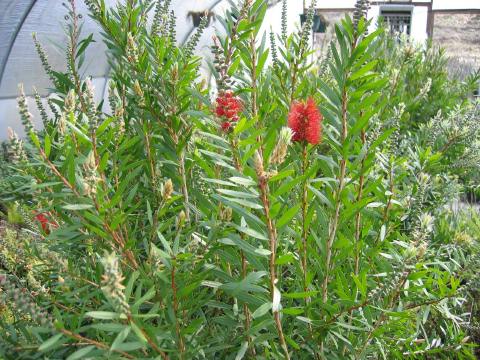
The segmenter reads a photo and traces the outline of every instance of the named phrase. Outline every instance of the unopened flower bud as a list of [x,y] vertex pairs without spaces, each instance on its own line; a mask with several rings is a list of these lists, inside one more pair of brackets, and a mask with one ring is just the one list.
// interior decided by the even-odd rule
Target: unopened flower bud
[[423,242],[419,245],[418,250],[417,257],[420,258],[422,258],[425,254],[427,250],[427,243]]
[[172,179],[167,179],[163,186],[162,193],[162,197],[163,201],[166,201],[170,199],[173,192],[173,184],[171,180]]
[[291,143],[291,141],[293,134],[293,130],[288,127],[283,127],[280,132],[278,142],[272,153],[270,159],[270,163],[274,165],[278,165],[284,162],[287,153],[288,147]]
[[264,172],[263,160],[262,156],[258,150],[256,150],[254,156],[254,165],[257,176],[260,177],[264,176],[265,170]]
[[428,213],[425,213],[421,215],[419,219],[420,223],[420,227],[422,231],[428,234],[432,232],[433,231],[434,221],[435,220],[433,216],[432,215]]
[[232,208],[228,207],[224,208],[222,207],[220,211],[220,219],[224,221],[229,222],[232,220],[232,216],[233,212],[232,213]]
[[421,186],[426,187],[428,183],[430,180],[430,175],[426,173],[421,172],[418,177],[418,181]]
[[91,170],[95,169],[96,165],[95,158],[93,151],[90,151],[84,164],[85,168]]
[[67,120],[65,114],[66,113],[62,113],[58,121],[58,126],[57,126],[59,134],[61,135],[65,135],[66,130],[66,126]]
[[184,224],[186,217],[186,215],[183,209],[178,215],[176,223],[178,228],[183,226],[183,222]]
[[144,94],[142,89],[138,80],[135,80],[134,86],[134,90],[137,96],[142,97],[144,96]]

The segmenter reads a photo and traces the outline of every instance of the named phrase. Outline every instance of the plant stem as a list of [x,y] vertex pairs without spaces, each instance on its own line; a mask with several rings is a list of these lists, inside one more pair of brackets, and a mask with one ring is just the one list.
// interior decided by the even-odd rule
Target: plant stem
[[[360,246],[359,248],[361,233],[361,213],[359,209],[355,216],[355,244],[354,267],[354,275],[358,276],[359,272],[360,254]],[[358,203],[362,200],[364,183],[365,179],[364,171],[365,161],[365,156],[361,162],[359,183],[358,188],[358,192],[356,202]],[[364,146],[366,142],[366,133],[363,128],[361,131],[361,141]],[[353,320],[352,313],[355,308],[352,308],[349,312],[348,324],[351,325]],[[343,347],[342,354],[344,355],[347,348],[346,343]],[[347,333],[349,335],[351,331],[349,329]],[[358,296],[358,290],[357,293]]]
[[[338,187],[335,199],[336,204],[333,218],[331,219],[328,239],[326,246],[326,256],[325,275],[322,287],[322,299],[324,303],[328,300],[328,290],[329,274],[332,255],[332,248],[336,235],[340,215],[341,199],[341,193],[343,192],[346,172],[346,159],[342,156],[340,163],[340,172],[338,178]],[[348,134],[347,113],[347,92],[346,87],[344,87],[342,97],[342,130],[341,137],[342,143],[344,145]]]
[[184,199],[184,206],[185,210],[186,220],[188,223],[190,220],[189,197],[187,183],[185,165],[185,153],[184,149],[182,149],[179,155],[179,170],[181,178],[181,188]]
[[[359,270],[359,263],[360,253],[359,255],[360,250],[359,245],[361,234],[361,213],[359,210],[356,215],[355,224],[355,261],[354,274],[358,276]],[[359,180],[357,200],[357,203],[362,200],[364,183],[365,178],[364,174],[365,160],[365,156],[361,162],[361,168],[360,170],[361,174]],[[366,132],[362,128],[361,135],[361,141],[364,146],[366,142]]]
[[[249,348],[252,356],[256,356],[256,352],[254,347],[252,347],[252,341],[251,337],[248,333],[250,329],[251,319],[250,311],[246,302],[243,306],[245,317],[245,331],[247,334],[247,340],[249,344]],[[235,167],[238,172],[241,173],[243,172],[243,168],[241,162],[236,139],[231,137],[230,140],[231,149],[233,157]],[[240,249],[242,268],[242,276],[244,280],[247,275],[247,261],[245,257],[244,252]],[[243,239],[244,236],[243,233],[239,235]]]
[[[179,355],[180,359],[183,359],[184,354],[185,350],[185,346],[181,334],[180,325],[178,319],[178,307],[177,288],[175,279],[176,269],[175,265],[172,264],[171,277],[171,286],[173,294],[173,307],[175,318],[175,325],[176,333],[178,344]],[[175,259],[172,260],[176,261]]]
[[[275,263],[276,258],[277,236],[276,229],[274,226],[270,213],[270,206],[268,197],[269,195],[269,190],[266,176],[261,174],[260,173],[258,180],[258,185],[260,189],[262,202],[266,219],[267,227],[269,236],[270,250],[271,254],[270,255],[269,267],[270,275],[270,287],[272,302],[274,297],[275,285],[277,283]],[[279,312],[278,310],[272,310],[281,346],[285,354],[286,359],[290,360],[288,349],[285,339]]]
[[[256,355],[255,347],[253,346],[252,345],[252,341],[251,337],[248,333],[250,329],[251,319],[250,311],[246,302],[245,304],[244,302],[243,307],[245,318],[245,331],[247,335],[247,339],[249,346],[250,352],[253,357],[257,356]],[[242,278],[245,279],[247,275],[247,262],[243,251],[240,251],[242,264]]]
[[[308,183],[306,177],[303,182],[302,207],[302,237],[301,260],[301,265],[303,273],[303,281],[304,291],[307,291],[307,243],[308,231],[306,223],[307,212],[308,208]],[[302,162],[302,174],[305,178],[308,165],[308,158],[307,143],[305,142],[303,143]],[[307,304],[310,299],[309,297],[305,300]]]
[[[91,339],[86,338],[78,334],[76,334],[68,330],[64,329],[59,329],[60,332],[69,337],[82,342],[86,344],[92,345],[100,349],[108,350],[111,347],[107,345]],[[134,359],[135,357],[131,355],[126,352],[118,350],[114,350],[112,351],[120,354],[126,358],[130,359]]]

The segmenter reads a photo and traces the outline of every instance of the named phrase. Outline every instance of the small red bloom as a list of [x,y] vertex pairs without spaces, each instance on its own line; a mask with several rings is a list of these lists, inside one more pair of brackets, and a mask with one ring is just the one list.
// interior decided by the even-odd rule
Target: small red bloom
[[294,141],[305,141],[314,145],[320,142],[322,134],[322,123],[323,117],[316,105],[312,97],[311,97],[305,102],[294,102],[291,106],[290,112],[288,118],[288,125],[294,132],[292,139]]
[[47,213],[36,213],[35,216],[35,220],[39,222],[42,229],[44,231],[48,234],[50,232],[50,228],[51,226],[56,227],[58,226],[48,218]]
[[227,132],[231,129],[232,125],[232,123],[228,121],[224,121],[223,123],[222,121],[221,127],[223,131]]
[[217,96],[216,103],[215,112],[217,116],[225,118],[231,121],[238,121],[239,117],[239,114],[241,110],[241,102],[238,97],[234,96],[233,92],[229,90],[221,93]]

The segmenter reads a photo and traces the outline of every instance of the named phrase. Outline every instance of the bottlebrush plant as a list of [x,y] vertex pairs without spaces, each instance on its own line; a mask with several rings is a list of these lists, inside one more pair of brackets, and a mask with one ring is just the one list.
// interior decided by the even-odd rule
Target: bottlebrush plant
[[0,300],[8,313],[2,320],[0,342],[4,357],[9,358],[227,359],[446,358],[472,358],[471,344],[465,330],[470,320],[464,309],[471,283],[462,272],[479,261],[477,252],[456,247],[460,262],[435,242],[435,218],[448,199],[448,174],[439,166],[442,155],[419,143],[407,152],[398,150],[398,134],[383,117],[399,105],[389,95],[390,79],[382,73],[379,59],[385,59],[383,29],[368,34],[364,0],[359,2],[354,18],[346,17],[335,27],[336,37],[325,60],[319,63],[309,45],[315,3],[309,10],[302,30],[286,34],[286,0],[281,34],[260,34],[267,7],[266,0],[245,0],[228,10],[221,20],[225,31],[212,39],[214,89],[207,88],[198,71],[202,59],[193,54],[200,35],[196,33],[182,46],[175,40],[175,17],[167,1],[129,1],[109,9],[102,0],[86,0],[92,18],[100,24],[112,66],[108,100],[110,110],[95,102],[91,80],[81,77],[79,66],[92,37],[82,37],[74,0],[70,0],[66,73],[54,70],[37,40],[37,50],[56,90],[49,104],[52,114],[42,112],[46,130],[35,132],[23,93],[19,98],[20,111],[28,136],[24,144],[12,135],[16,172],[24,180],[16,195],[33,200],[38,214],[48,214],[49,234],[37,227],[37,237],[42,240],[42,251],[33,251],[38,269],[33,275],[43,290],[34,292],[15,272],[0,274]]

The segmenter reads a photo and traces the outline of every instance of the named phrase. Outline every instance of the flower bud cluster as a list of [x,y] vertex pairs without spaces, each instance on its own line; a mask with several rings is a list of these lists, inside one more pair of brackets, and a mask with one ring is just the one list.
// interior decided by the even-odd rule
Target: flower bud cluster
[[132,33],[129,32],[127,35],[127,39],[126,54],[128,60],[131,64],[135,64],[138,63],[139,59],[139,53],[135,38],[133,37]]
[[87,110],[87,114],[89,122],[90,131],[92,132],[97,129],[99,120],[98,117],[96,106],[94,95],[94,87],[92,82],[90,78],[85,79],[86,88],[86,92],[85,97]]
[[233,213],[232,208],[228,207],[223,207],[223,205],[220,209],[219,215],[220,219],[221,220],[225,222],[230,222],[232,219]]
[[64,103],[64,109],[65,113],[70,113],[75,111],[76,103],[76,95],[74,90],[73,89],[69,91],[65,98]]
[[54,77],[54,72],[50,64],[49,64],[47,55],[37,38],[36,33],[32,33],[32,35],[34,43],[36,50],[41,62],[44,69],[47,74],[52,82],[56,85],[57,82],[55,76]]
[[87,157],[87,158],[83,165],[84,172],[84,176],[83,187],[84,194],[88,196],[95,195],[97,191],[97,186],[100,181],[100,179],[97,173],[97,169],[96,160],[92,150]]
[[17,99],[18,106],[22,124],[23,124],[25,131],[26,134],[29,134],[34,131],[33,121],[33,117],[31,113],[29,111],[27,102],[24,90],[23,84],[20,84],[19,87],[20,92],[20,96]]
[[50,121],[44,106],[42,102],[42,100],[39,94],[35,88],[34,91],[34,97],[36,105],[40,113],[40,116],[42,120],[44,127],[46,127],[50,122]]
[[85,2],[85,3],[91,12],[95,17],[99,17],[101,14],[101,9],[100,5],[99,0],[84,0]]
[[47,101],[48,104],[50,109],[53,114],[55,119],[57,119],[60,117],[60,113],[58,109],[56,104],[55,103],[53,98],[48,98]]
[[316,0],[312,0],[311,4],[307,12],[306,19],[305,23],[303,25],[301,30],[299,48],[304,49],[307,47],[312,34],[314,19],[316,3]]
[[109,88],[108,99],[111,110],[116,118],[119,124],[119,129],[120,135],[124,134],[125,130],[124,112],[124,108],[122,100],[118,92],[115,81],[110,80],[109,84]]
[[426,82],[422,88],[420,90],[418,97],[420,99],[425,99],[428,95],[429,92],[431,88],[432,83],[432,79],[430,78],[428,78]]
[[138,97],[140,106],[145,106],[145,98],[144,93],[138,80],[139,79],[135,80],[133,87],[135,93]]
[[10,151],[10,155],[12,159],[13,162],[22,162],[26,160],[27,158],[23,145],[23,141],[19,139],[18,135],[16,133],[12,128],[8,127],[8,132]]
[[241,111],[242,105],[240,98],[234,95],[232,91],[228,90],[229,91],[221,91],[218,95],[216,99],[216,103],[215,112],[218,117],[224,120],[221,125],[222,129],[226,132],[230,131],[233,125],[233,123],[239,121],[239,115]]
[[218,39],[215,36],[213,39],[213,44],[211,47],[214,59],[213,64],[218,75],[217,82],[217,86],[219,93],[226,90],[231,88],[234,84],[232,80],[228,75],[228,70],[229,66],[226,62],[226,58],[223,49],[220,44]]
[[168,23],[169,16],[168,10],[170,6],[171,0],[163,0],[165,1],[158,0],[156,6],[153,20],[152,25],[152,33],[158,35],[165,36],[166,31]]
[[270,48],[272,59],[273,64],[275,68],[278,68],[279,64],[277,48],[275,37],[275,33],[272,31],[270,31]]
[[368,11],[370,8],[370,1],[368,0],[357,0],[355,4],[355,10],[354,8],[353,18],[355,27],[356,29],[361,18],[366,18],[367,16]]
[[168,34],[171,44],[175,44],[176,42],[176,18],[175,14],[173,10],[171,10],[170,13],[169,21],[168,26]]
[[192,56],[195,49],[198,44],[201,37],[201,36],[208,25],[209,21],[209,16],[208,12],[205,12],[204,16],[202,16],[199,26],[198,26],[196,31],[190,38],[186,44],[185,43],[184,50],[185,56],[188,58]]
[[10,280],[9,280],[5,274],[0,274],[0,304],[7,305],[5,304],[12,305],[21,313],[30,317],[31,320],[44,327],[53,327],[53,320],[51,316],[40,308],[31,300],[31,296],[27,289],[20,289]]
[[124,278],[119,267],[118,259],[115,253],[107,254],[100,260],[104,267],[104,273],[102,277],[102,291],[113,307],[115,311],[121,314],[126,315],[130,314],[130,310],[124,291],[125,288],[122,282]]

